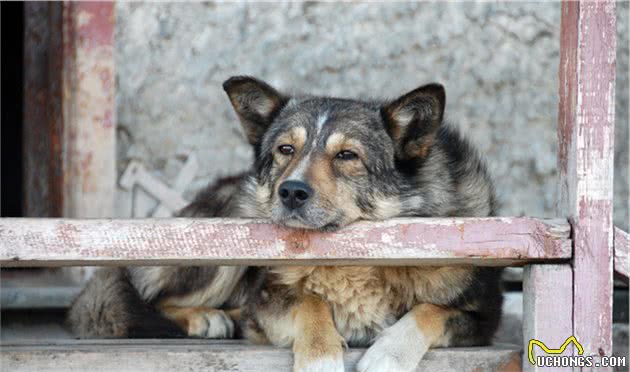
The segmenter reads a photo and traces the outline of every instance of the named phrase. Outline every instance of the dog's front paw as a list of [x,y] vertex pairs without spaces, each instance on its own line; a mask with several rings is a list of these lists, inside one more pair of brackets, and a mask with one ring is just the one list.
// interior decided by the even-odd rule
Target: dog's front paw
[[344,372],[344,366],[342,354],[337,357],[324,357],[316,359],[305,360],[301,360],[297,354],[295,357],[294,369],[293,367],[294,372]]
[[222,310],[210,309],[198,311],[191,313],[188,319],[188,323],[187,332],[189,336],[196,337],[219,339],[232,338],[234,334],[234,324],[231,318]]
[[344,372],[343,353],[340,339],[339,343],[333,341],[329,343],[302,342],[298,341],[294,346],[293,351],[294,359],[293,372]]
[[357,365],[357,372],[388,372],[392,371],[403,372],[410,372],[415,371],[420,361],[426,352],[428,348],[425,338],[417,327],[413,318],[405,316],[392,326],[388,328],[378,337],[374,343],[364,354]]
[[384,338],[380,338],[367,350],[358,363],[356,369],[359,372],[388,372],[392,371],[403,372],[409,372],[414,371],[417,364],[406,358],[415,359],[414,356],[402,355],[402,350],[396,350],[394,344],[390,343]]

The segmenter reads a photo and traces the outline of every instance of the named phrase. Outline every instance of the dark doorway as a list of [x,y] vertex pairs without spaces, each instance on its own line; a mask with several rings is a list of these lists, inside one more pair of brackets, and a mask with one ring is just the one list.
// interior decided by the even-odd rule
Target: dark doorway
[[23,122],[22,118],[23,102],[23,70],[24,26],[24,4],[20,2],[2,2],[0,6],[1,22],[1,83],[0,87],[1,105],[1,181],[0,190],[1,196],[0,215],[4,217],[15,217],[22,216],[23,191],[22,168],[23,170],[22,148]]

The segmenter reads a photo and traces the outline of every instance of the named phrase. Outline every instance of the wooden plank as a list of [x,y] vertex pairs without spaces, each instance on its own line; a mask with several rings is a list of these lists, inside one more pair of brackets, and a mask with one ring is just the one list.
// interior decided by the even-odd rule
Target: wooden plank
[[8,287],[2,286],[0,293],[0,306],[1,310],[18,309],[64,309],[69,307],[74,299],[78,296],[82,289],[80,286],[67,286],[63,287],[55,286],[27,287]]
[[0,265],[5,266],[139,265],[156,265],[175,264],[186,265],[206,263],[239,265],[244,264],[270,265],[275,264],[346,264],[350,265],[381,264],[393,265],[450,264],[503,265],[547,259],[569,259],[571,254],[568,223],[561,220],[543,220],[528,218],[490,218],[396,219],[383,222],[359,222],[334,233],[283,228],[265,221],[241,219],[146,219],[116,220],[28,219],[0,218]]
[[[171,371],[184,369],[190,371],[291,371],[292,361],[290,350],[264,346],[246,345],[240,342],[197,340],[124,340],[104,341],[74,341],[53,345],[20,345],[2,344],[2,365],[8,371],[71,371],[75,370],[135,372],[140,371]],[[437,349],[429,351],[418,367],[418,371],[507,371],[511,372],[520,370],[521,357],[519,348],[507,345],[497,345],[489,347]],[[353,371],[364,349],[349,349],[344,354],[344,362],[347,371]]]
[[[79,283],[70,273],[53,268],[47,268],[45,269],[9,269],[0,271],[0,307],[3,311],[9,309],[45,308],[49,309],[54,308],[67,308],[83,288],[83,283]],[[7,325],[3,320],[3,328]]]
[[574,250],[574,334],[583,345],[587,355],[612,355],[612,324],[613,250],[612,206],[613,170],[616,36],[615,1],[595,2],[562,2],[560,66],[559,74],[560,94],[558,135],[559,139],[559,158],[560,194],[558,215],[568,216],[573,228]]
[[[573,297],[572,290],[573,274],[571,266],[567,264],[556,265],[540,264],[525,266],[523,280],[523,344],[524,348],[523,371],[570,371],[572,368],[555,368],[532,365],[529,360],[528,348],[531,340],[537,340],[545,344],[549,349],[558,349],[573,332],[572,316],[573,312]],[[534,356],[547,354],[537,345],[532,348]],[[573,355],[573,349],[572,345],[561,355]]]
[[624,276],[626,279],[630,277],[630,234],[624,231],[619,228],[615,227],[614,230],[614,268],[616,272]]

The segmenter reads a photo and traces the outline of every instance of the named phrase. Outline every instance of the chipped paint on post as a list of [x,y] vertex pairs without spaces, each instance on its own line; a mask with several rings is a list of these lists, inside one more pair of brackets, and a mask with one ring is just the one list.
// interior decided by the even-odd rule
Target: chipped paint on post
[[65,131],[65,145],[63,157],[65,165],[64,216],[73,217],[105,217],[113,215],[115,184],[115,125],[116,121],[114,79],[114,2],[69,2],[63,4],[63,108]]
[[559,215],[567,215],[572,223],[574,243],[574,314],[574,335],[580,340],[587,354],[610,355],[612,351],[612,280],[613,260],[612,242],[613,236],[612,215],[614,100],[616,33],[615,2],[611,1],[595,2],[563,2],[562,9],[560,70],[560,97],[558,135],[559,141]]

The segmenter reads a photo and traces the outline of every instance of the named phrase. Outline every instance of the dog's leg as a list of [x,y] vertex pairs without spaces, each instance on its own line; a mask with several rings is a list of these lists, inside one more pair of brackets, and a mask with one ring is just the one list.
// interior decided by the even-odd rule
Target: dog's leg
[[[271,344],[282,347],[292,346],[294,356],[293,371],[298,372],[343,372],[343,339],[337,332],[329,306],[320,298],[312,296],[299,296],[283,291],[287,288],[283,286],[266,287],[258,302],[250,304],[244,311],[241,326],[244,337],[255,344]],[[273,297],[268,295],[267,291],[275,292]]]
[[447,320],[461,312],[459,310],[428,304],[421,304],[416,306],[393,325],[382,332],[371,347],[365,353],[357,365],[357,370],[361,372],[386,372],[393,371],[406,372],[414,371],[428,349],[437,346],[448,346],[447,333]]
[[191,337],[214,338],[232,338],[234,334],[234,323],[228,314],[222,310],[206,307],[188,307],[164,306],[159,308],[164,315],[176,323]]
[[293,342],[294,364],[294,371],[305,372],[338,372],[343,371],[343,340],[336,329],[329,306],[321,299],[311,296],[306,296],[300,304],[294,310],[295,337]]

